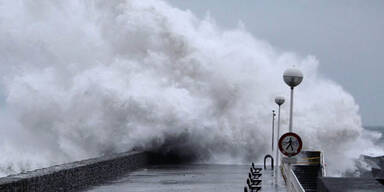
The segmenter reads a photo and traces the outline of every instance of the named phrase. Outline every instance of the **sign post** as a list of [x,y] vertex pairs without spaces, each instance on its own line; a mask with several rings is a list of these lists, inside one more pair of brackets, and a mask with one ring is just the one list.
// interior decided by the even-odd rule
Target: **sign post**
[[289,133],[286,133],[280,137],[278,144],[279,149],[283,155],[288,156],[281,159],[290,169],[291,167],[291,165],[296,163],[297,161],[297,159],[292,157],[300,153],[302,148],[302,144],[303,144],[301,139],[297,134],[292,132],[287,132]]
[[292,157],[296,155],[301,152],[302,146],[302,141],[300,137],[295,133],[291,132],[288,132],[281,136],[278,143],[279,149],[281,152],[283,154],[289,157]]

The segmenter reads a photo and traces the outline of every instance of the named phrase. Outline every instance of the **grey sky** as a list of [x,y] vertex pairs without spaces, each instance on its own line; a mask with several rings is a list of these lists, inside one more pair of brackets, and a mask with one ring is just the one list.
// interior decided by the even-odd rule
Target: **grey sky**
[[204,17],[208,11],[219,25],[226,27],[235,27],[241,21],[245,24],[246,28],[258,38],[270,42],[273,46],[283,50],[296,52],[301,55],[314,55],[320,62],[320,70],[322,74],[341,84],[345,89],[353,95],[360,107],[364,125],[384,125],[384,120],[382,110],[384,106],[384,89],[383,84],[384,78],[382,74],[384,70],[384,63],[382,59],[384,55],[384,1],[380,0],[291,0],[272,1],[268,0],[246,0],[238,1],[230,0],[226,1],[220,0],[199,1],[195,0],[167,0],[173,5],[182,9],[188,9],[200,17]]

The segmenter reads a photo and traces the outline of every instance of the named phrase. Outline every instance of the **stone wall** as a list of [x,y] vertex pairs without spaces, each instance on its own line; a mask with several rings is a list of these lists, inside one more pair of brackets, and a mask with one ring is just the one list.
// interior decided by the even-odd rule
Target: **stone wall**
[[150,153],[144,152],[126,152],[128,153],[123,153],[80,161],[36,170],[15,175],[11,175],[6,177],[0,178],[0,192],[22,192],[26,191],[37,192],[64,191],[81,191],[91,186],[99,184],[118,177],[132,170],[146,166],[149,162],[150,157]]

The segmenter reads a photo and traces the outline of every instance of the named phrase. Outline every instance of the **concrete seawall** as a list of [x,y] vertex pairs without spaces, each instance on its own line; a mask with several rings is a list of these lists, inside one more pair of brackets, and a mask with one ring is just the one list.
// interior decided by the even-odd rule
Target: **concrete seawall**
[[0,178],[0,192],[22,192],[26,191],[37,192],[66,191],[78,191],[83,190],[91,186],[99,184],[123,175],[132,170],[146,166],[150,163],[151,154],[147,152],[128,152],[96,158],[64,164],[36,170]]

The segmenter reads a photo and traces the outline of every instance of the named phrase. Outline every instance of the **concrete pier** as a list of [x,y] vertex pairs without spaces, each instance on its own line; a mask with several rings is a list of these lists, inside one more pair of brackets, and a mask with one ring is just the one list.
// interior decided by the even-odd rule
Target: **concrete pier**
[[129,152],[123,153],[96,158],[64,164],[36,170],[0,178],[0,192],[41,192],[74,191],[80,191],[94,185],[100,184],[107,181],[112,180],[128,172],[144,166],[148,165],[151,154],[144,152]]
[[[142,191],[171,192],[190,192],[194,191],[211,192],[234,192],[243,191],[243,189],[246,184],[246,180],[249,170],[250,165],[207,165],[194,164],[190,165],[164,165],[152,166],[144,169],[140,169],[133,172],[129,173],[120,179],[102,186],[95,187],[87,192],[117,192],[134,191],[138,192]],[[262,192],[286,192],[285,182],[281,176],[278,180],[278,184],[275,183],[274,172],[270,170],[262,170]]]

